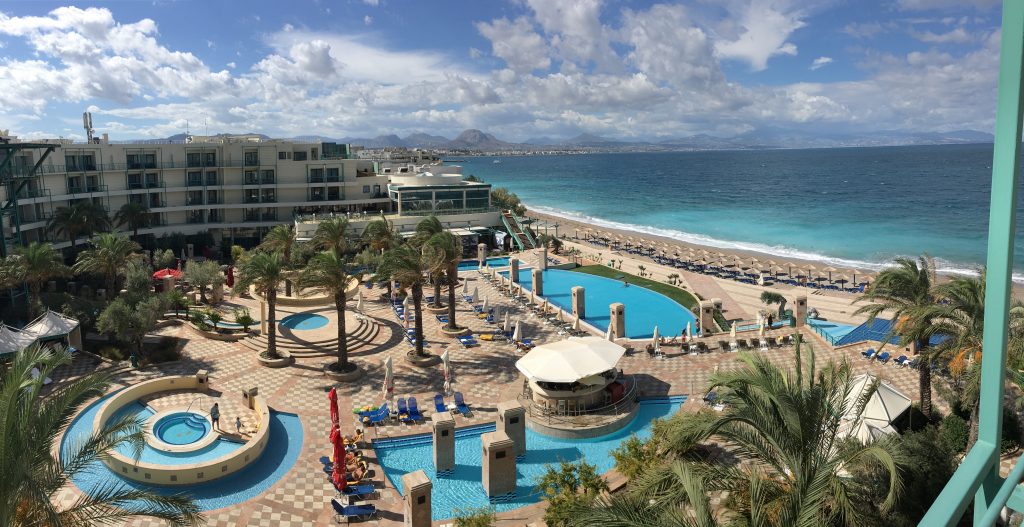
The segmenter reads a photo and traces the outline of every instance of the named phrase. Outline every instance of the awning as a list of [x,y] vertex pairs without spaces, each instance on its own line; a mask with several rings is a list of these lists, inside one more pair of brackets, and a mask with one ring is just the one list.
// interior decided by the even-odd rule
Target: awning
[[569,383],[578,381],[609,370],[615,367],[625,352],[625,348],[619,345],[597,337],[571,337],[565,340],[536,347],[516,362],[516,368],[532,381]]
[[37,339],[46,339],[54,337],[62,337],[71,333],[80,323],[76,320],[54,312],[49,310],[24,328],[23,332]]
[[[864,441],[869,441],[877,438],[879,434],[885,434],[894,433],[891,423],[911,407],[911,399],[886,382],[881,382],[866,404],[860,421],[855,428],[853,427],[855,415],[843,416],[850,421],[843,431],[848,435],[853,435]],[[851,390],[847,397],[846,405],[850,413],[855,412],[857,401],[876,378],[866,373],[851,379]]]
[[16,353],[32,345],[37,339],[30,334],[11,328],[5,325],[0,325],[0,355],[4,355]]

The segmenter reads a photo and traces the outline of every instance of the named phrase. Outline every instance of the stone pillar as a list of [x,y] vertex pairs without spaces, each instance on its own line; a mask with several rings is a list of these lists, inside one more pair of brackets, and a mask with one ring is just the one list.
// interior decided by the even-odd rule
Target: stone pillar
[[455,456],[454,450],[455,444],[455,421],[449,413],[441,414],[436,413],[432,415],[433,425],[432,433],[433,439],[433,459],[436,472],[441,473],[449,471],[453,469]]
[[249,409],[255,409],[256,405],[255,403],[255,399],[258,395],[258,387],[253,387],[243,391],[243,397]]
[[535,295],[539,297],[543,295],[543,271],[540,269],[532,269],[532,289]]
[[575,286],[571,288],[572,300],[572,314],[579,317],[581,320],[585,318],[585,289],[581,286]]
[[623,303],[613,303],[609,305],[610,313],[610,320],[609,324],[612,329],[612,334],[614,338],[625,338],[625,308]]
[[723,305],[723,301],[719,298],[711,298],[711,302],[715,310],[720,311],[722,311]]
[[505,432],[499,430],[494,432],[486,433],[481,436],[482,446],[482,482],[486,496],[490,498],[515,492],[516,486],[516,456],[514,443]]
[[793,312],[796,326],[800,327],[804,326],[806,321],[808,308],[806,295],[798,295],[795,300],[795,308]]
[[430,527],[432,523],[431,500],[432,484],[422,469],[410,473],[404,474],[401,479],[404,498],[404,526],[409,527]]
[[68,342],[69,346],[79,350],[83,350],[82,331],[80,325],[73,329],[68,336]]
[[505,433],[513,442],[516,456],[524,455],[526,451],[526,435],[525,420],[526,422],[525,409],[515,400],[499,402],[497,407],[498,415],[497,430]]
[[487,254],[488,250],[487,249],[487,245],[483,243],[479,243],[477,246],[477,252],[478,250],[477,256],[480,268],[483,268],[486,261]]
[[196,374],[197,384],[197,391],[203,393],[208,393],[209,389],[209,379],[208,370],[204,369],[199,369]]
[[548,262],[547,261],[547,244],[541,246],[541,252],[539,262],[539,268],[543,270],[547,269]]
[[509,276],[513,284],[519,282],[519,260],[515,258],[510,258],[510,269]]
[[715,327],[714,316],[714,305],[712,301],[700,301],[700,327],[702,331],[707,331]]

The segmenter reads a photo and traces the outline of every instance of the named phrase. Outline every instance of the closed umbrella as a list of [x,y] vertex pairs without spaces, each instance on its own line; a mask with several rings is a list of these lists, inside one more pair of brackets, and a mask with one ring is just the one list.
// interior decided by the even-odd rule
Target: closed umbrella
[[385,400],[389,401],[393,396],[394,387],[393,370],[393,363],[391,357],[389,356],[383,360],[384,370],[384,382],[382,388],[382,393]]
[[765,330],[765,326],[763,318],[760,324],[759,325],[758,335],[760,339],[764,337]]
[[477,303],[479,302],[479,296],[478,287],[474,286],[472,298],[472,303],[476,304]]
[[[403,308],[403,313],[408,315],[410,296],[406,295],[402,302]],[[403,317],[407,319],[409,317]]]
[[356,310],[362,312],[364,307],[363,304],[363,298],[361,292],[357,292],[357,297]]
[[441,356],[441,360],[443,369],[444,381],[444,389],[446,394],[451,392],[453,378],[448,349],[447,348]]
[[330,419],[334,427],[339,426],[339,414],[337,394],[336,388],[332,387],[328,393]]
[[736,338],[736,326],[734,323],[731,327],[730,332],[730,338],[733,340],[737,339]]
[[469,292],[468,289],[468,280],[463,280],[463,286],[462,290],[464,297],[466,294],[467,296]]
[[652,341],[652,345],[656,347],[659,343],[659,330],[658,326],[655,326],[653,332]]
[[508,311],[507,310],[504,314],[503,327],[503,332],[506,334],[510,333],[511,329],[511,325]]
[[333,465],[331,478],[335,486],[340,490],[346,488],[347,484],[345,450],[342,435],[338,428],[334,428],[331,435],[331,440],[333,447]]
[[522,332],[521,327],[521,320],[517,320],[515,326],[512,337],[513,341],[517,342],[521,341],[521,336]]
[[234,274],[234,266],[228,266],[226,276],[225,283],[229,288],[234,286],[235,281]]
[[693,337],[692,324],[689,322],[687,322],[686,329],[686,342],[689,343],[693,341]]
[[614,338],[611,324],[609,324],[606,335],[606,339],[609,341],[614,342]]
[[580,331],[580,319],[578,315],[574,315],[574,318],[572,326],[573,331]]
[[488,310],[489,306],[489,299],[485,297],[482,306],[482,310],[485,314]]

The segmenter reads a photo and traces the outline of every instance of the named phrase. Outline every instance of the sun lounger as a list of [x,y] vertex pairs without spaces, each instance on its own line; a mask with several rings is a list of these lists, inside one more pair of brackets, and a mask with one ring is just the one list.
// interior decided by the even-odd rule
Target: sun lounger
[[910,363],[910,359],[905,355],[900,355],[899,357],[894,360],[894,364],[898,366],[903,367]]
[[876,351],[872,348],[870,348],[866,350],[861,352],[863,357],[867,358],[868,359],[872,359],[876,356]]
[[442,394],[435,394],[434,399],[435,408],[435,412],[440,413],[444,413],[448,411]]
[[739,350],[739,346],[737,342],[738,341],[730,341],[729,344],[729,351],[732,352],[738,352]]
[[414,422],[418,422],[423,421],[423,416],[421,412],[418,407],[418,403],[415,397],[410,397],[407,402],[408,403],[409,419]]
[[446,315],[435,315],[435,317],[439,323],[448,323],[449,319]]
[[454,400],[457,410],[464,416],[468,415],[470,410],[468,406],[465,402],[463,396],[461,392],[454,392]]
[[766,340],[764,340],[760,341],[759,346],[759,350],[765,352],[769,351],[769,346],[767,338]]
[[758,338],[751,338],[750,342],[749,346],[753,349],[754,348],[759,348],[760,346],[760,339]]
[[409,412],[405,397],[397,398],[397,408],[398,416],[399,420],[405,423],[411,422],[411,419],[409,417]]
[[718,340],[717,343],[719,348],[724,352],[726,352],[730,350],[730,346],[728,342],[723,340]]
[[363,419],[364,423],[375,426],[384,423],[390,416],[390,410],[385,402],[374,414],[373,414]]
[[882,352],[875,357],[876,359],[877,360],[883,363],[887,363],[890,357],[890,353],[888,352]]
[[343,519],[347,521],[354,519],[367,520],[377,515],[375,506],[369,504],[355,505],[344,505],[335,498],[332,498],[331,502],[336,514],[336,519],[340,524]]
[[358,485],[347,486],[339,492],[340,494],[351,499],[368,499],[374,497],[377,491],[373,484],[362,484]]
[[749,349],[749,345],[745,339],[737,339],[738,348],[744,350]]

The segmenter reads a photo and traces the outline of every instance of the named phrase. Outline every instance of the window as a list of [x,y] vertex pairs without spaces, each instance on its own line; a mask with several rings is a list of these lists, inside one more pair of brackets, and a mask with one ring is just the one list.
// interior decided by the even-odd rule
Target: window
[[259,203],[259,189],[250,189],[245,191],[245,203]]
[[382,185],[376,184],[374,185],[373,186],[373,196],[376,197],[381,197],[381,186]]
[[138,169],[142,168],[142,164],[140,155],[136,154],[128,154],[126,157],[128,169]]
[[435,208],[438,210],[464,209],[463,191],[449,191],[437,191],[435,194]]
[[149,194],[150,207],[163,207],[163,202],[159,194]]
[[400,197],[402,209],[406,211],[429,211],[433,209],[433,193],[430,191],[413,191],[400,193]]
[[278,152],[278,159],[281,160],[285,160],[289,159],[289,152],[287,152],[281,151],[283,152]]
[[215,189],[207,192],[207,204],[215,204],[222,203],[218,199],[218,193]]
[[247,166],[259,166],[259,160],[258,151],[246,151],[244,154],[244,164]]
[[82,168],[85,170],[96,170],[96,165],[94,157],[92,154],[87,154],[82,156]]
[[199,205],[203,204],[203,195],[202,191],[189,191],[187,195],[186,205]]
[[194,171],[192,172],[188,172],[187,177],[187,186],[203,186],[203,173],[198,171]]
[[261,182],[264,184],[271,184],[275,183],[275,175],[274,170],[261,170]]
[[136,174],[128,174],[128,189],[139,189],[143,188],[142,174],[134,173]]
[[216,153],[205,153],[204,156],[205,166],[210,167],[216,166]]
[[362,189],[362,193],[365,194],[369,194],[370,192],[370,188],[372,188],[368,185],[363,185]]
[[156,173],[147,173],[145,177],[146,183],[147,188],[154,188],[160,186],[159,179],[159,175]]
[[65,155],[65,166],[67,171],[74,171],[78,170],[78,161],[76,156],[70,155]]
[[128,195],[129,201],[128,199],[129,203],[138,204],[143,204],[144,202],[145,195],[139,194]]
[[324,181],[324,170],[321,168],[310,169],[310,182],[319,183]]
[[325,193],[323,188],[310,188],[310,201],[323,201]]
[[340,181],[339,170],[338,168],[327,168],[327,182],[336,182]]
[[318,149],[316,148],[312,148],[310,152],[310,159],[314,160],[318,160]]
[[474,190],[466,190],[466,203],[465,207],[468,209],[483,209],[489,207],[489,190],[485,189],[478,189]]
[[304,151],[295,151],[297,152],[293,152],[293,160],[298,161],[306,161],[307,157],[307,153]]
[[186,158],[188,167],[197,167],[201,166],[201,154],[196,152],[191,153],[187,153]]
[[258,184],[259,182],[258,172],[254,170],[246,170],[244,174],[244,184]]
[[340,187],[329,187],[328,190],[327,199],[332,201],[336,201],[342,199],[340,196]]
[[143,159],[144,168],[156,168],[156,155],[152,153],[147,153],[149,154],[144,154]]
[[271,203],[276,202],[276,194],[275,190],[271,189],[263,189],[261,196],[261,201],[265,203]]
[[206,173],[206,185],[217,185],[218,183],[217,172],[213,171]]

